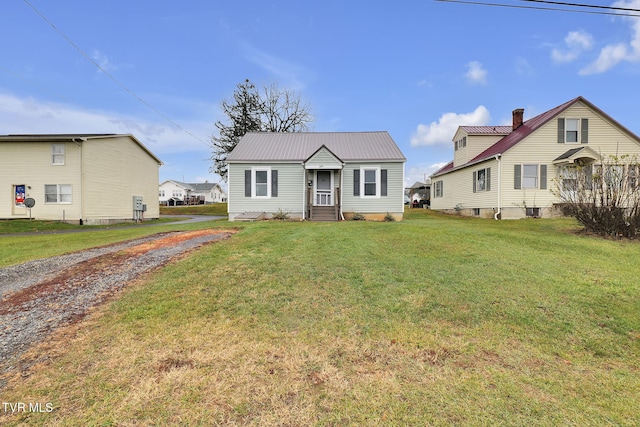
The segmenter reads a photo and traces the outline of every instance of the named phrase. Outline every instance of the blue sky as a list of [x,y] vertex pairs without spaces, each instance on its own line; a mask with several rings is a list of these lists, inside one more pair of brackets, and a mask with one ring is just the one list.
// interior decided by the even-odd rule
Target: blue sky
[[[220,101],[230,99],[237,84],[248,78],[260,88],[275,83],[281,88],[297,92],[311,107],[314,116],[313,131],[388,131],[406,156],[406,185],[422,179],[453,158],[452,137],[458,125],[509,125],[513,108],[525,108],[525,120],[578,96],[584,96],[638,135],[640,128],[640,18],[484,6],[432,1],[299,1],[109,0],[4,0],[0,17],[0,134],[37,133],[131,133],[163,160],[159,178],[196,182],[220,180],[209,172],[210,138],[221,115]],[[640,0],[597,3],[640,9]],[[515,0],[498,0],[520,6],[533,5]]]

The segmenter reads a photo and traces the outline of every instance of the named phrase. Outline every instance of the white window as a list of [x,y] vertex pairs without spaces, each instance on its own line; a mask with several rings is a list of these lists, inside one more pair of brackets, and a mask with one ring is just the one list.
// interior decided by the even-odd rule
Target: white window
[[51,151],[52,165],[64,165],[65,163],[65,145],[63,144],[52,144],[51,147]]
[[435,197],[443,197],[443,181],[441,180],[434,182],[435,188],[434,198]]
[[490,191],[490,180],[491,168],[484,168],[473,172],[473,180],[474,178],[473,187],[473,191],[476,192],[486,191]]
[[72,188],[70,184],[49,184],[45,186],[45,203],[57,203],[68,204],[72,203]]
[[360,194],[364,197],[380,197],[380,168],[361,168],[361,177],[362,175]]
[[172,193],[172,197],[176,197],[181,198],[183,194],[182,191],[183,190],[173,190]]
[[523,164],[522,188],[538,188],[538,164]]
[[270,168],[253,168],[251,172],[252,174],[251,180],[252,184],[252,198],[271,198],[271,172]]
[[578,136],[580,119],[565,119],[565,143],[576,143],[579,141]]
[[160,197],[164,198],[165,196],[165,190],[160,190],[159,193],[159,197]]

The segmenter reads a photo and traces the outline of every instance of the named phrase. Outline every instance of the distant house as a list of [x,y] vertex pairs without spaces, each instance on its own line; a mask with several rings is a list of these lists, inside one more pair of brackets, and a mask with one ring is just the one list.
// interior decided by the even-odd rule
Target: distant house
[[515,109],[512,114],[512,126],[460,126],[453,138],[454,159],[431,176],[431,209],[492,218],[546,217],[559,215],[557,190],[567,190],[558,186],[571,185],[565,178],[574,174],[577,166],[599,166],[608,156],[626,154],[640,156],[640,138],[583,97],[578,97],[528,120],[523,120],[524,109]]
[[[0,135],[0,219],[31,218],[46,220],[56,220],[88,224],[103,224],[131,220],[158,218],[157,187],[159,167],[163,163],[132,135],[102,134],[56,134],[52,135]],[[35,205],[29,211],[25,199],[33,199]]]
[[370,219],[382,219],[388,214],[399,220],[403,217],[403,190],[405,157],[387,131],[378,132],[278,133],[247,133],[228,157],[228,208],[230,220],[268,218],[279,211],[287,213],[290,217],[311,220],[338,220],[352,217],[356,212]]
[[187,183],[174,180],[165,180],[159,187],[159,204],[172,206],[179,205],[186,205],[205,204],[226,202],[226,194],[219,184],[206,182],[202,183]]

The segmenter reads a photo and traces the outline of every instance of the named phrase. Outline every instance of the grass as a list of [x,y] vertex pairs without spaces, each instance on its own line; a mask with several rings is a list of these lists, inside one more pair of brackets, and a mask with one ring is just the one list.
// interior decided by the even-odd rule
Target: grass
[[632,242],[603,240],[577,234],[573,220],[497,221],[446,216],[418,209],[408,212],[405,221],[395,223],[350,221],[338,223],[264,222],[249,223],[231,239],[204,248],[142,280],[74,330],[50,341],[52,358],[25,378],[16,378],[3,392],[3,402],[51,402],[53,413],[0,414],[0,421],[8,425],[425,425],[599,425],[637,425],[639,420],[640,286],[637,279],[640,245]]
[[227,203],[212,203],[214,204],[183,206],[161,206],[160,211],[161,215],[199,215],[222,216],[227,216]]

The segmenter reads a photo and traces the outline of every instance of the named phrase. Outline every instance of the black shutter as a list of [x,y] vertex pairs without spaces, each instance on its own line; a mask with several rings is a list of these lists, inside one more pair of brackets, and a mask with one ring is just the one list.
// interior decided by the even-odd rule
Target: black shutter
[[540,165],[540,189],[547,189],[547,165]]
[[476,193],[477,189],[477,183],[476,185],[477,179],[477,171],[473,171],[472,183],[473,193]]
[[587,118],[583,118],[582,120],[581,118],[581,143],[583,144],[587,144],[588,142],[588,120]]
[[387,170],[385,169],[381,169],[381,196],[387,196]]
[[251,183],[251,179],[252,171],[250,170],[245,170],[245,180],[244,184],[245,192],[245,197],[251,197],[251,190],[252,186]]
[[558,121],[558,138],[557,142],[560,143],[564,143],[565,141],[565,123],[564,118],[559,118]]
[[271,173],[271,197],[277,197],[278,195],[278,170],[272,170]]
[[491,168],[487,168],[486,171],[486,191],[490,191],[491,187],[490,188],[491,180]]
[[359,189],[360,191],[360,171],[361,170],[358,169],[354,170],[354,174],[353,187],[354,185],[353,191],[353,195],[355,196],[359,196],[360,194]]
[[521,165],[516,164],[518,165],[514,165],[514,189],[521,189]]

